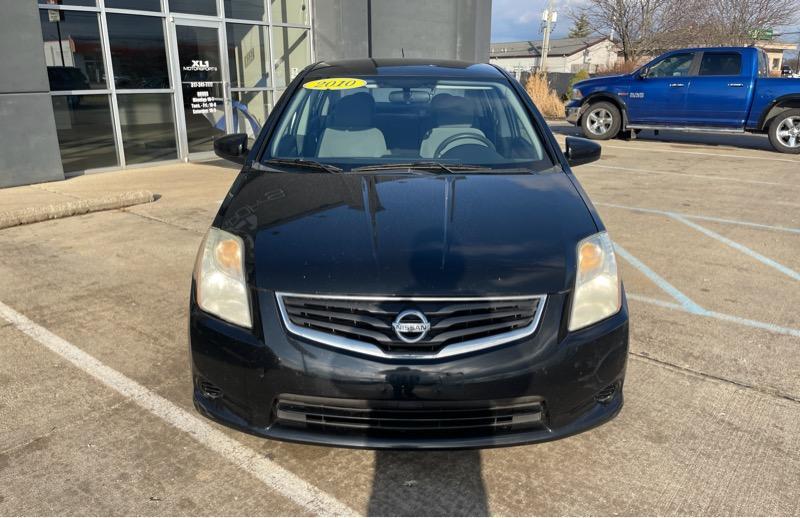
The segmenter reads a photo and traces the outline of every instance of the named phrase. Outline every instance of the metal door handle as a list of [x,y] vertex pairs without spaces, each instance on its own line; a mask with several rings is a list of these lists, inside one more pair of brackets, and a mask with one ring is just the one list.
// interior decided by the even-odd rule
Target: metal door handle
[[727,87],[742,87],[745,85],[742,83],[728,83]]
[[671,83],[669,86],[673,88],[683,87],[686,85],[683,83]]

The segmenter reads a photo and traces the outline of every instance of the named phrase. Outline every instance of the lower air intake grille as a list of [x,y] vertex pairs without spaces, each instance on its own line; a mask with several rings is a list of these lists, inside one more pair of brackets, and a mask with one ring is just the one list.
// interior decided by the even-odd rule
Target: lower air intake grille
[[291,333],[333,346],[377,356],[402,356],[443,357],[495,346],[529,336],[535,332],[545,303],[545,296],[505,297],[488,298],[368,297],[324,296],[276,293],[284,324]]
[[423,435],[485,435],[520,431],[544,426],[544,404],[537,398],[523,398],[505,402],[386,402],[355,400],[345,400],[287,395],[281,395],[276,406],[276,416],[278,424],[332,432],[343,432],[395,436],[412,433],[416,436]]

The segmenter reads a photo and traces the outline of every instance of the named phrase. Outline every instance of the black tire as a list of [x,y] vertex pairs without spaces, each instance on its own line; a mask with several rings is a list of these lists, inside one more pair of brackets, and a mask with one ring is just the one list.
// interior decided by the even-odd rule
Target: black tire
[[619,134],[622,124],[622,118],[619,109],[613,104],[609,102],[598,102],[590,105],[581,118],[581,128],[583,135],[587,138],[594,140],[608,140],[614,138]]
[[792,109],[781,112],[773,119],[769,127],[768,133],[770,142],[774,149],[782,153],[795,154],[800,154],[800,109]]

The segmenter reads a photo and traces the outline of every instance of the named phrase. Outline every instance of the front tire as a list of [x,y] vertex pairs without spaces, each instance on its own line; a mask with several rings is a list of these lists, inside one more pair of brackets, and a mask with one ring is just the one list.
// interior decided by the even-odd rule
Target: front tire
[[800,154],[800,109],[791,109],[780,113],[771,123],[768,131],[769,139],[774,149],[782,153],[795,154]]
[[608,140],[616,137],[619,133],[622,125],[621,114],[619,110],[614,104],[607,102],[598,102],[589,106],[581,120],[581,127],[583,135],[587,138],[595,140]]

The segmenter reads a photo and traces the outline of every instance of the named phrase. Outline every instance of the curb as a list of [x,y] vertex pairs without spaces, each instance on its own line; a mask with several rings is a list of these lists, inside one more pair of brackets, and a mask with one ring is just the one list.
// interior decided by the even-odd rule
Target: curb
[[101,211],[114,210],[155,201],[158,197],[150,191],[134,191],[121,194],[92,199],[80,200],[47,206],[28,208],[5,212],[0,212],[0,229],[30,224],[49,220],[58,219]]

